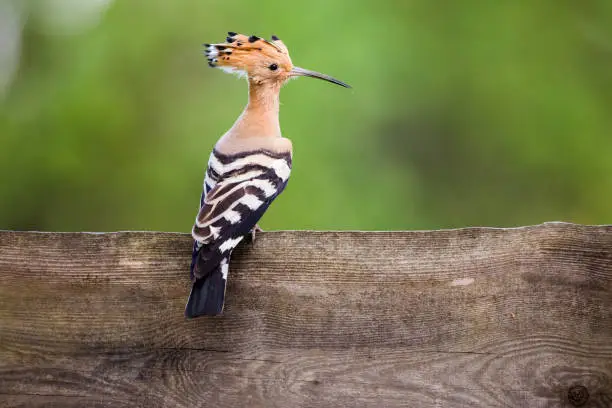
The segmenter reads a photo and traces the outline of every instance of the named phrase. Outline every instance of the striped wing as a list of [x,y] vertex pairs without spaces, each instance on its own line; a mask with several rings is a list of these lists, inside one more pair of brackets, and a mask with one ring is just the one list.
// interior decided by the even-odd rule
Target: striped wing
[[207,172],[207,177],[214,177],[215,184],[205,195],[192,232],[193,237],[196,241],[194,248],[194,258],[192,266],[192,278],[204,277],[220,263],[228,258],[233,250],[246,234],[250,232],[271,203],[285,189],[291,168],[291,157],[289,153],[280,155],[267,152],[257,152],[246,154],[228,156],[213,152]]

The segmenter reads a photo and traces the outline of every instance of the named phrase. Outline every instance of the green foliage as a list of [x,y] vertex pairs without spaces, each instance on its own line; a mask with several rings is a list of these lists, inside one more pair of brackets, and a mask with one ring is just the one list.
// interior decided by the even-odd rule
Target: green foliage
[[20,65],[0,103],[0,228],[52,230],[158,230],[189,231],[195,216],[208,155],[217,138],[229,128],[246,103],[246,83],[209,67],[201,53],[201,43],[222,40],[228,30],[269,37],[275,33],[287,43],[295,64],[330,74],[354,86],[351,91],[307,78],[291,82],[282,91],[281,123],[284,135],[294,142],[294,170],[288,187],[261,222],[264,229],[424,229],[475,225],[510,226],[556,220],[584,223],[610,223],[612,219],[612,5],[610,1],[574,2],[386,1],[232,2],[183,0],[175,1],[114,1],[100,16],[99,22],[74,33],[63,32],[48,22],[48,8],[60,0],[20,2],[22,25]]

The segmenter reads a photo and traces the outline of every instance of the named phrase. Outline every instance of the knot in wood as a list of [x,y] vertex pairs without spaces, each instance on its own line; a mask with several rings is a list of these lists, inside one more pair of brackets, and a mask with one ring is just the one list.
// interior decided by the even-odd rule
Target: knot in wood
[[568,399],[571,404],[578,407],[585,405],[589,399],[589,394],[587,388],[581,385],[575,385],[570,387],[568,391]]

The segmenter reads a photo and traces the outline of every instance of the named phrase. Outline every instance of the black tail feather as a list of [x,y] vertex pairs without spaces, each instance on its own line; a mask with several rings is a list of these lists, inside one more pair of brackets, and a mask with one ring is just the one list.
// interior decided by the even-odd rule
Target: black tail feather
[[217,315],[223,312],[226,281],[222,276],[221,270],[221,266],[219,266],[205,277],[196,280],[193,284],[192,288],[185,310],[185,317],[192,318],[204,315]]

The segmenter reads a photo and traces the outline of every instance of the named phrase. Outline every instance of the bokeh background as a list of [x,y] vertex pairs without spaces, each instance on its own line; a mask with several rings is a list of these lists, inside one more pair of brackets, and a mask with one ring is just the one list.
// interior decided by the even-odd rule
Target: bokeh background
[[75,231],[145,230],[189,231],[196,214],[206,162],[216,140],[231,126],[246,102],[246,82],[208,67],[200,44],[224,40],[227,30],[268,37],[274,33],[286,42],[296,65],[328,73],[353,85],[352,91],[308,78],[290,82],[281,93],[281,127],[294,144],[294,170],[288,187],[261,221],[263,229],[422,229],[473,226],[514,226],[557,220],[591,224],[612,223],[612,1],[484,1],[377,0],[282,2],[275,0],[243,1],[159,0],[0,0],[0,229]]

